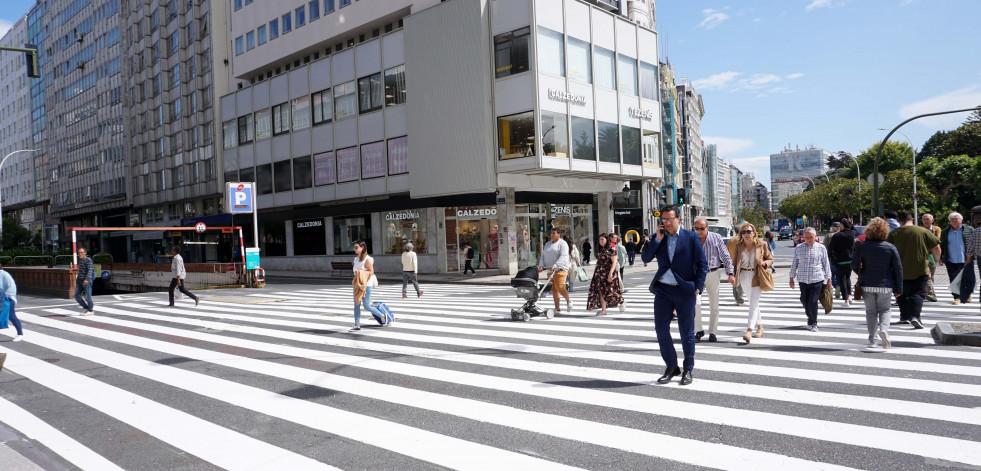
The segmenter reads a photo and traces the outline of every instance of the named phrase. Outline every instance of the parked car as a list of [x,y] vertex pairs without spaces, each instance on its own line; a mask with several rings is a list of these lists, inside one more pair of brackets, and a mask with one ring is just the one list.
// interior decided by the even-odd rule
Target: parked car
[[792,237],[792,229],[788,226],[784,226],[786,227],[781,228],[778,233],[778,240],[791,239]]
[[[804,230],[806,229],[799,229],[796,236],[794,238],[794,246],[804,242]],[[816,241],[820,243],[820,235],[816,235]]]
[[856,241],[856,245],[863,243],[866,239],[864,232],[867,226],[854,226],[855,231],[858,233],[857,239]]

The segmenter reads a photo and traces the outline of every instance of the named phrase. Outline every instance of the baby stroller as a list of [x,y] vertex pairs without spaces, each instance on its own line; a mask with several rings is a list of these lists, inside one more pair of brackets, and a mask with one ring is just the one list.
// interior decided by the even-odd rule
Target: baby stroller
[[555,314],[555,310],[550,308],[546,309],[537,306],[537,302],[550,285],[552,277],[551,275],[545,283],[538,283],[539,272],[537,267],[529,267],[517,273],[517,276],[511,279],[511,285],[514,290],[517,297],[526,299],[525,303],[520,309],[511,309],[511,316],[512,320],[521,320],[527,322],[533,317],[544,316],[549,319],[553,318]]

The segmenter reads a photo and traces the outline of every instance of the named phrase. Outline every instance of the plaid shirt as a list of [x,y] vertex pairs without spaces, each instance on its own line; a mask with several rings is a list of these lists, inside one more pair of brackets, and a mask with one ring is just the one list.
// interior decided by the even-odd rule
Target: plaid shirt
[[735,271],[726,246],[722,238],[719,234],[709,231],[702,245],[705,253],[708,269],[711,270],[724,265],[727,275],[733,275]]
[[825,282],[831,280],[831,270],[826,247],[822,244],[816,243],[810,245],[802,243],[797,245],[789,276],[791,279],[795,279],[799,283],[812,283]]
[[970,262],[973,257],[981,257],[981,229],[976,229],[972,234],[967,246],[967,261]]

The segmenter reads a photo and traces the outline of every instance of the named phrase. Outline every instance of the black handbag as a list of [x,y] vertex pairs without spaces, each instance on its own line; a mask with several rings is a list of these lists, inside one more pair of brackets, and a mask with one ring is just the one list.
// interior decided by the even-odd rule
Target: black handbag
[[860,282],[861,271],[863,263],[861,256],[861,245],[858,250],[859,264],[857,274],[856,283],[853,289],[853,300],[857,301],[862,300],[862,290]]

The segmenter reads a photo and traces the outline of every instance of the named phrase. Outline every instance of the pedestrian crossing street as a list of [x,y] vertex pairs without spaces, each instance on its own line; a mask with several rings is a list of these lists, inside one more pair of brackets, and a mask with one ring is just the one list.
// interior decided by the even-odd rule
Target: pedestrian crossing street
[[[97,302],[96,317],[73,317],[75,306],[17,307],[26,331],[23,343],[10,343],[11,329],[0,331],[0,352],[9,354],[0,377],[0,422],[39,442],[74,468],[86,470],[145,469],[189,470],[478,469],[797,469],[972,469],[981,465],[981,349],[935,345],[929,331],[898,325],[891,328],[892,350],[869,352],[862,303],[819,316],[820,333],[809,333],[796,291],[783,286],[762,296],[765,337],[743,344],[747,307],[737,307],[723,284],[719,342],[697,344],[693,385],[655,384],[663,368],[653,332],[652,297],[642,283],[628,283],[627,312],[598,317],[587,311],[585,285],[573,292],[576,309],[553,318],[512,323],[509,312],[523,303],[506,287],[428,284],[422,298],[401,299],[401,285],[382,284],[372,298],[388,303],[398,320],[384,329],[363,311],[361,332],[348,332],[353,320],[350,285],[285,290],[274,287],[204,296],[198,308],[188,299],[167,310],[165,293],[125,295]],[[981,320],[977,303],[955,306],[942,302],[925,304],[923,322]],[[937,287],[941,300],[950,299],[949,292]]]

